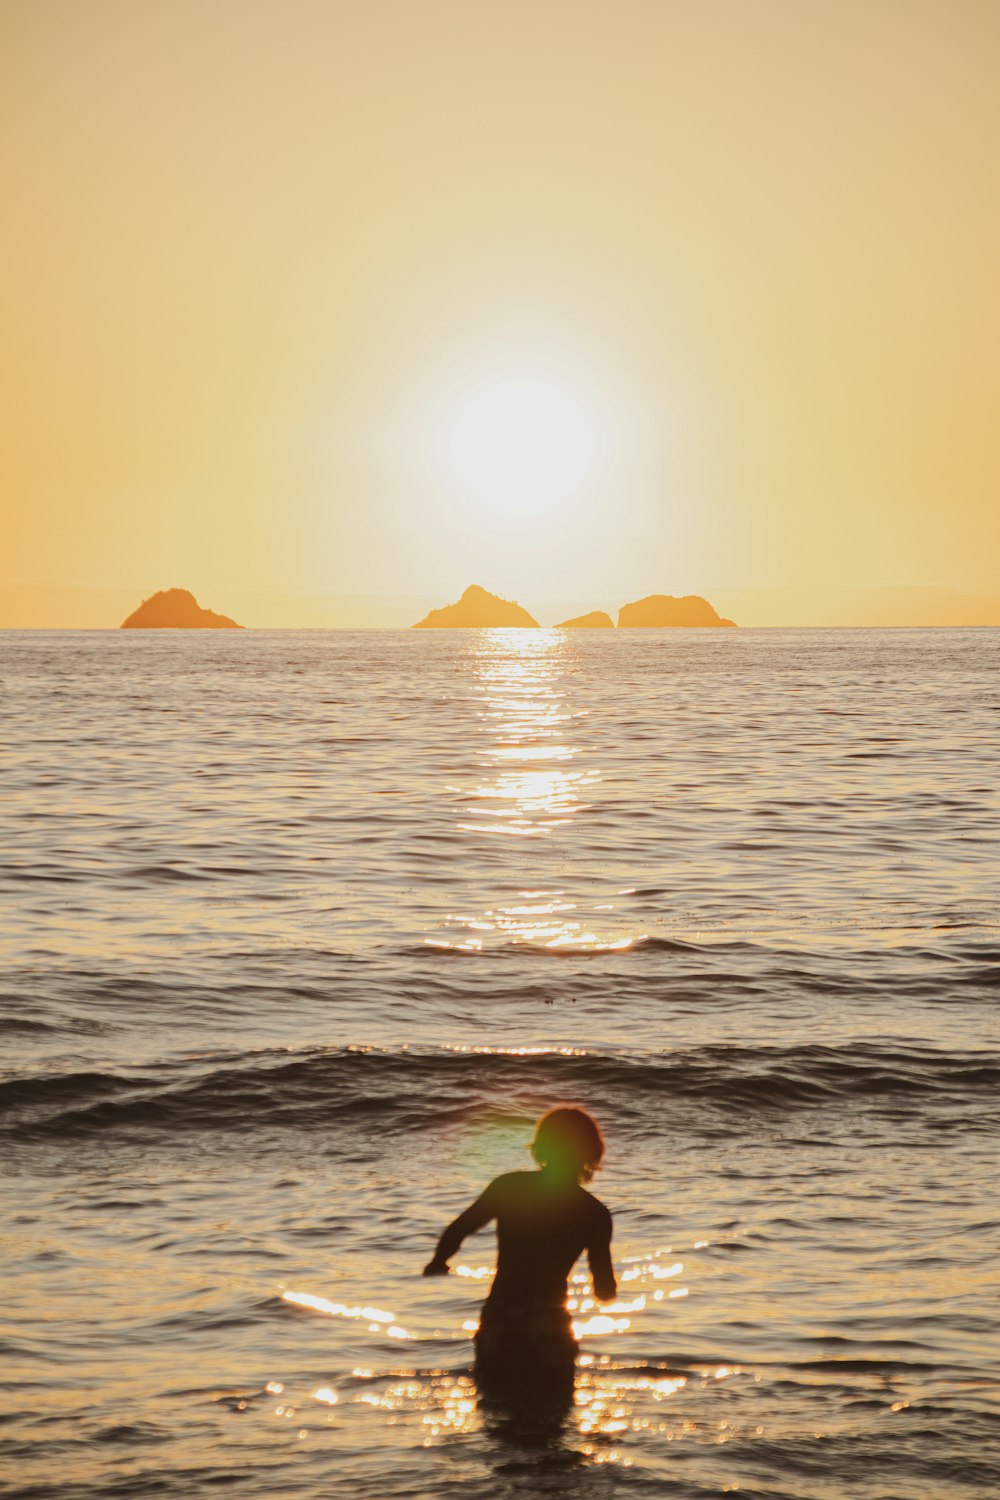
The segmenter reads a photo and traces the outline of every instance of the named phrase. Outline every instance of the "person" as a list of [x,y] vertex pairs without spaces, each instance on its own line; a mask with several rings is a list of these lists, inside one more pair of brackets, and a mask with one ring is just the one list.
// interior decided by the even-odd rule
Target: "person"
[[612,1217],[605,1205],[583,1187],[600,1165],[606,1149],[600,1128],[586,1109],[565,1105],[551,1110],[538,1121],[530,1147],[539,1169],[509,1173],[495,1179],[471,1206],[446,1227],[423,1274],[429,1276],[448,1274],[448,1262],[468,1235],[495,1219],[498,1251],[496,1274],[475,1335],[475,1373],[482,1393],[503,1398],[519,1393],[528,1398],[541,1387],[553,1401],[572,1399],[577,1345],[566,1303],[569,1275],[580,1254],[586,1250],[596,1299],[611,1301],[618,1291],[611,1256]]

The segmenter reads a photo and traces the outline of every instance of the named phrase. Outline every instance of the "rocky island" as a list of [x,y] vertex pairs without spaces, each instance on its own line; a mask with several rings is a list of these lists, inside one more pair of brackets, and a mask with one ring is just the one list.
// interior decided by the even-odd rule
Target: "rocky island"
[[538,628],[538,622],[520,605],[490,593],[478,585],[470,585],[456,603],[432,611],[411,628],[496,628],[525,627]]
[[619,628],[650,627],[735,627],[735,621],[720,617],[712,605],[700,596],[684,596],[679,598],[667,595],[653,595],[620,607],[618,622]]
[[590,613],[561,622],[556,628],[575,629],[614,628],[612,619],[608,614],[602,611],[592,611]]
[[173,588],[156,592],[123,621],[121,628],[187,628],[236,629],[243,628],[231,618],[200,607],[192,593],[186,589]]

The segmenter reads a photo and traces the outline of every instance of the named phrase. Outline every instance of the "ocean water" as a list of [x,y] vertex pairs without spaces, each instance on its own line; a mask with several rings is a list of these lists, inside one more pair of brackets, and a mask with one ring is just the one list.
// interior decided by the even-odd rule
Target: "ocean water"
[[[29,1497],[422,1497],[747,1495],[774,1500],[954,1500],[1000,1493],[1000,1053],[997,1046],[1000,631],[679,631],[3,633],[0,1156],[2,1266],[0,1464],[5,1494]],[[603,1310],[573,1284],[582,1353],[574,1409],[561,1425],[510,1419],[477,1404],[469,1336],[493,1266],[490,1231],[468,1240],[447,1280],[419,1276],[439,1231],[494,1174],[522,1166],[534,1116],[564,1099],[587,1104],[604,1126],[609,1154],[593,1188],[613,1210],[620,1299]]]

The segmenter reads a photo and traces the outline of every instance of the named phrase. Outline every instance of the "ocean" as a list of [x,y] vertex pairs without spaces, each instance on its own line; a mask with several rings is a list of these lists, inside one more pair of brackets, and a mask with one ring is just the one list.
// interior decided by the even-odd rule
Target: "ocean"
[[[745,1495],[767,1500],[976,1500],[1000,1492],[1000,1057],[996,1009],[1000,979],[1000,630],[3,632],[0,1155],[5,1306],[0,1322],[0,1464],[4,1495],[50,1499],[351,1496],[355,1499]],[[585,1277],[571,1288],[582,1351],[573,1411],[560,1425],[509,1420],[476,1402],[470,1335],[494,1265],[490,1230],[467,1241],[446,1280],[420,1276],[440,1230],[495,1174],[522,1167],[536,1115],[563,1100],[592,1109],[609,1146],[593,1188],[613,1212],[619,1300],[595,1307]]]

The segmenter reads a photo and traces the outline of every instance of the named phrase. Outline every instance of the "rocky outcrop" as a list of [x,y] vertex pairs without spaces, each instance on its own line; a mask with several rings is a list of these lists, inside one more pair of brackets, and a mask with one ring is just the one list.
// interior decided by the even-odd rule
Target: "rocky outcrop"
[[456,628],[527,627],[538,628],[538,622],[520,605],[490,593],[477,585],[470,585],[456,603],[432,611],[412,628]]
[[601,611],[594,611],[585,615],[562,622],[555,628],[576,629],[613,628],[613,622],[609,615]]
[[244,628],[230,618],[199,606],[193,594],[184,589],[173,588],[156,592],[123,621],[121,628],[191,628],[232,629]]
[[699,596],[686,596],[679,598],[673,596],[653,595],[623,606],[619,612],[618,627],[735,627],[735,622],[721,617],[707,600]]

